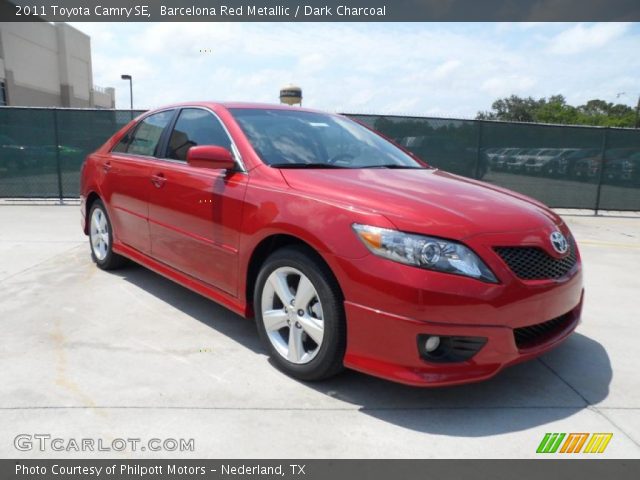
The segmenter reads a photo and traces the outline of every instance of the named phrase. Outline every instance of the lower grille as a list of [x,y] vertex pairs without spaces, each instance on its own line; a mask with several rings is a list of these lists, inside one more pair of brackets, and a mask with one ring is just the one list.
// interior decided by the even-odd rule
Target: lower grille
[[569,313],[542,323],[514,329],[514,336],[516,345],[520,350],[534,347],[545,343],[552,339],[569,327],[575,318],[571,311]]
[[569,252],[564,258],[558,259],[551,256],[542,249],[538,247],[495,247],[495,250],[502,259],[519,278],[525,280],[535,280],[558,279],[568,274],[577,263],[577,249],[573,239],[569,237]]

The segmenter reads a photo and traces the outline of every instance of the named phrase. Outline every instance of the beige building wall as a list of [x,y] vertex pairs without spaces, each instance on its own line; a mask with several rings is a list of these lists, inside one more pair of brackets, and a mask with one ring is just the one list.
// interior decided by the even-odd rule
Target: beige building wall
[[100,89],[93,86],[90,37],[76,29],[64,23],[51,24],[46,22],[20,23],[0,22],[0,81],[4,82],[7,104],[15,106],[38,106],[115,108],[115,91],[111,89]]

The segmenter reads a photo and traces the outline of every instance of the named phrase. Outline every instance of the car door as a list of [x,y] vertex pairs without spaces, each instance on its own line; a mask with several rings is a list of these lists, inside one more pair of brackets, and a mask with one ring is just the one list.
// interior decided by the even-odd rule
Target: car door
[[234,295],[237,295],[239,233],[241,225],[242,210],[248,175],[239,168],[234,171],[190,167],[185,160],[189,147],[197,145],[216,145],[231,149],[232,141],[218,117],[208,110],[201,108],[182,108],[166,141],[165,158],[154,162],[151,173],[152,183],[149,204],[149,221],[152,257],[202,281]]
[[176,110],[167,110],[147,116],[128,132],[103,160],[102,169],[104,173],[101,190],[110,209],[110,215],[117,240],[144,253],[149,253],[151,249],[150,236],[148,224],[148,203],[152,185],[150,180],[152,160],[158,153],[163,132],[168,126]]

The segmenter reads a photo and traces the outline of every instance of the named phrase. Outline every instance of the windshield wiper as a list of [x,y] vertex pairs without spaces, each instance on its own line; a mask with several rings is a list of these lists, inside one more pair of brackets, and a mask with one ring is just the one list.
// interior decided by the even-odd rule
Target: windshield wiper
[[377,164],[375,165],[370,165],[359,167],[360,168],[376,168],[397,169],[423,169],[426,167],[418,166],[412,166],[396,164]]
[[324,163],[273,163],[268,166],[275,168],[296,169],[344,169],[349,167],[342,166],[334,164]]

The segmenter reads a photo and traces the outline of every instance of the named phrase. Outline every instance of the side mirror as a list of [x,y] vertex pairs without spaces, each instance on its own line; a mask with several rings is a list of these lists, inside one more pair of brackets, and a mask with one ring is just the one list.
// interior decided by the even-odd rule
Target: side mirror
[[235,166],[235,161],[230,151],[224,147],[208,145],[190,147],[187,152],[187,161],[188,165],[198,168],[221,169],[233,169]]

